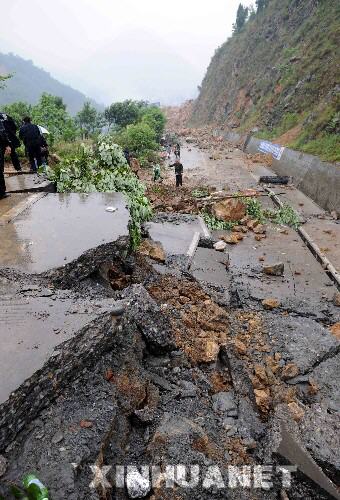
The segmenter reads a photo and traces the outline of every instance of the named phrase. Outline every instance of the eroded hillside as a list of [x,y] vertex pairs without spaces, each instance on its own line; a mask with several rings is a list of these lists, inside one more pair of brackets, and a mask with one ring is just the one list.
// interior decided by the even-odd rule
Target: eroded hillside
[[195,103],[191,121],[192,125],[215,123],[245,131],[257,128],[262,137],[281,140],[284,144],[316,154],[332,161],[340,159],[340,152],[337,143],[340,124],[339,113],[339,37],[340,3],[335,0],[271,0],[265,9],[252,15],[240,32],[233,35],[227,42],[217,49],[205,76],[199,97]]

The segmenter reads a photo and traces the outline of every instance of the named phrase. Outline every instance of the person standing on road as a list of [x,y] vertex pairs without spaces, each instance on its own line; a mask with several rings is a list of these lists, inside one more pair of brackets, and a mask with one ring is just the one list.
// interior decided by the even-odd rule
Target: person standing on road
[[11,144],[11,153],[10,155],[12,163],[16,171],[21,172],[21,165],[16,150],[20,146],[20,142],[16,135],[17,131],[17,127],[14,119],[5,113],[0,113],[0,119],[3,123],[3,125],[6,131],[8,139]]
[[159,180],[161,180],[161,169],[159,164],[156,164],[153,169],[153,181],[155,182]]
[[182,186],[183,182],[183,166],[179,160],[178,158],[175,163],[172,165],[169,166],[175,168],[176,183],[176,187]]
[[176,158],[176,159],[180,159],[180,146],[178,142],[175,147],[175,152],[174,150]]
[[0,199],[6,198],[10,195],[6,193],[6,187],[4,175],[4,158],[5,154],[11,154],[11,145],[9,140],[7,134],[6,130],[2,121],[0,121]]
[[40,131],[38,126],[31,123],[31,117],[25,117],[23,121],[24,122],[19,132],[19,138],[23,141],[26,148],[30,163],[31,167],[31,172],[37,172],[37,167],[41,167],[42,163],[41,148],[43,144],[43,139]]
[[167,158],[169,159],[171,158],[171,154],[172,150],[170,143],[167,147]]

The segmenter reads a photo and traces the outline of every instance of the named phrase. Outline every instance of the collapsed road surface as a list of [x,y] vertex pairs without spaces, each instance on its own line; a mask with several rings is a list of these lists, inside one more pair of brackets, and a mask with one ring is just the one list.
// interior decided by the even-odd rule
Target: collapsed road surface
[[[241,230],[209,232],[197,213],[186,214],[184,204],[177,214],[173,207],[184,202],[172,199],[144,230],[149,234],[136,254],[128,252],[128,218],[121,195],[93,195],[85,199],[71,194],[68,200],[51,193],[15,194],[0,214],[0,231],[13,231],[12,252],[0,240],[0,321],[2,346],[1,379],[5,382],[0,395],[0,492],[7,500],[10,482],[19,483],[26,472],[34,472],[48,487],[54,500],[129,498],[176,499],[315,499],[340,498],[334,485],[339,480],[339,386],[340,354],[339,343],[340,299],[336,287],[293,228],[270,223],[256,233],[250,218],[239,224]],[[231,148],[221,160],[210,159],[211,154],[191,146],[182,150],[186,184],[193,188],[203,185],[233,192],[259,188],[253,170],[259,167]],[[43,244],[39,232],[27,235],[38,222],[37,215],[42,213],[49,239],[54,237],[53,225],[56,220],[60,252],[45,243],[46,259],[35,246]],[[64,231],[59,223],[66,220],[62,207],[74,204]],[[316,214],[320,209],[306,198],[303,205]],[[298,465],[289,482],[287,466]],[[214,250],[217,240],[225,243],[223,252]],[[119,208],[114,214],[105,211],[108,204]],[[174,181],[166,170],[164,186]],[[271,198],[264,197],[264,206],[272,208]],[[39,210],[39,203],[47,204],[49,210]],[[241,231],[242,238],[231,237]]]

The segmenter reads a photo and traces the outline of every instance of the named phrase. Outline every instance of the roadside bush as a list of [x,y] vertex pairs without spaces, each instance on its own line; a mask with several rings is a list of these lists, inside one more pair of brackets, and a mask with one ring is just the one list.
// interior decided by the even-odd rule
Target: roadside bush
[[153,107],[146,108],[142,116],[142,123],[149,125],[151,129],[153,129],[156,135],[156,140],[159,142],[164,132],[166,122],[166,118],[163,112],[157,107],[153,106]]
[[117,141],[124,149],[127,148],[132,154],[138,158],[145,158],[149,153],[157,151],[160,148],[156,141],[156,134],[154,130],[146,123],[139,123],[134,125],[130,125],[117,136]]

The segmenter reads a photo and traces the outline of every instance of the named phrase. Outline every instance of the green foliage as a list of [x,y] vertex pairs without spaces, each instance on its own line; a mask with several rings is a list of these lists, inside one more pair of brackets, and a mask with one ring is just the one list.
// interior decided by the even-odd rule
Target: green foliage
[[0,75],[0,89],[3,89],[5,86],[5,82],[13,76],[11,75]]
[[228,230],[232,229],[236,224],[237,226],[237,222],[227,222],[218,220],[218,219],[208,212],[202,211],[200,214],[206,224],[210,230]]
[[21,487],[16,484],[12,483],[9,484],[9,491],[5,498],[0,494],[0,500],[8,500],[11,498],[15,499],[28,500],[35,500],[48,499],[49,494],[47,489],[36,476],[31,474],[27,474],[23,479],[22,484],[24,485]]
[[97,112],[97,110],[93,107],[89,101],[85,102],[81,111],[77,113],[76,117],[76,121],[80,128],[83,137],[87,138],[92,135],[99,133],[102,125],[101,120],[101,114]]
[[127,148],[132,154],[138,158],[144,158],[151,152],[157,151],[160,148],[156,141],[156,134],[154,130],[146,123],[139,123],[137,124],[129,126],[125,129],[117,136],[118,142],[124,149]]
[[326,161],[335,162],[340,162],[340,145],[339,136],[336,134],[331,134],[323,133],[315,139],[307,140],[304,139],[304,136],[301,136],[300,139],[292,143],[290,146],[297,149],[301,150],[306,153],[320,156],[320,158]]
[[191,193],[194,198],[203,198],[209,196],[209,189],[203,187],[195,189]]
[[243,201],[246,206],[246,211],[249,216],[260,221],[261,223],[264,222],[264,215],[261,203],[257,198],[251,198],[247,197],[243,199]]
[[247,20],[249,11],[249,8],[244,6],[240,3],[237,12],[236,21],[234,25],[233,26],[233,32],[236,33],[240,32]]
[[127,197],[131,220],[129,229],[132,248],[136,248],[140,242],[141,236],[141,224],[150,218],[152,213],[150,204],[145,195],[145,187],[131,170],[127,163],[121,147],[113,142],[112,135],[99,136],[98,142],[95,149],[84,145],[76,155],[64,159],[54,169],[48,168],[47,173],[49,179],[56,183],[58,192],[78,192],[82,193],[99,192],[123,192]]
[[3,107],[3,111],[13,118],[18,128],[19,127],[20,127],[25,116],[30,116],[30,115],[32,111],[32,106],[24,102],[20,101],[9,104]]
[[296,229],[300,226],[301,222],[299,217],[293,208],[287,204],[284,204],[281,208],[273,212],[268,214],[274,223],[286,225],[292,227]]
[[63,140],[70,141],[75,139],[77,135],[77,129],[74,121],[66,111],[66,107],[61,98],[44,93],[41,97],[37,105],[31,108],[31,117],[33,122],[46,128],[50,133],[48,140],[51,145],[57,140]]
[[104,115],[110,127],[114,124],[119,127],[123,128],[129,125],[137,123],[139,121],[142,109],[148,105],[143,101],[138,101],[126,100],[123,102],[118,102],[114,103],[109,107],[105,110]]
[[152,106],[145,109],[142,114],[142,123],[149,125],[151,129],[153,129],[156,135],[156,140],[159,142],[164,132],[166,121],[166,117],[159,107]]
[[257,13],[265,9],[269,3],[270,0],[256,0]]

